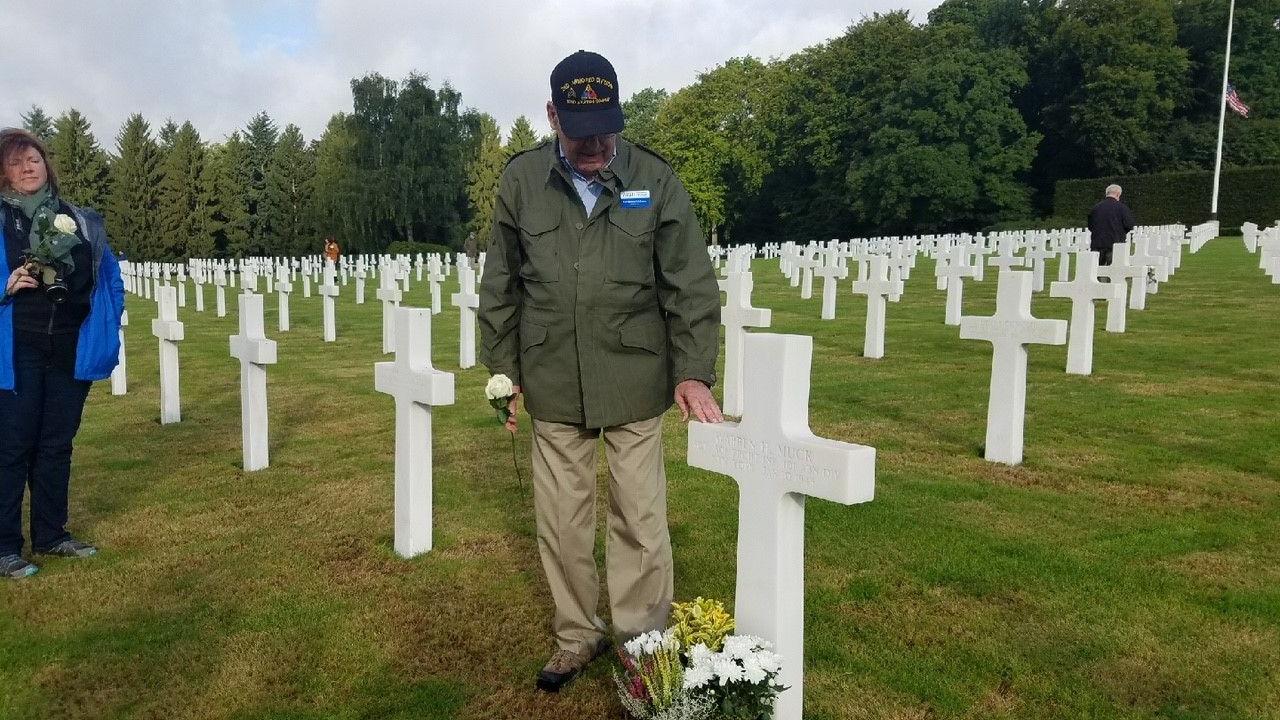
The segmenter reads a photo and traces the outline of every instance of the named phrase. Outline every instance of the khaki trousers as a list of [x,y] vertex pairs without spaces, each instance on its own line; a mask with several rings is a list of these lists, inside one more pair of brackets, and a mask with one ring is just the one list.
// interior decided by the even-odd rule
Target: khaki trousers
[[596,644],[605,634],[605,625],[598,615],[599,581],[594,554],[596,531],[596,455],[599,439],[603,436],[610,476],[606,562],[608,591],[614,632],[624,640],[647,631],[666,628],[673,594],[673,561],[666,514],[666,478],[662,455],[661,416],[652,419],[596,430],[576,425],[533,420],[532,471],[540,555],[555,606],[553,632],[559,648],[582,654],[593,654]]

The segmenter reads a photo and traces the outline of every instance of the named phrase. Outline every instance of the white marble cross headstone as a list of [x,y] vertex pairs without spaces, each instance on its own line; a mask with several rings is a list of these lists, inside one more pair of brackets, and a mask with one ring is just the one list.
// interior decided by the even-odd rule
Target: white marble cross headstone
[[1130,287],[1130,302],[1129,309],[1138,310],[1145,310],[1146,300],[1149,288],[1154,284],[1154,278],[1160,276],[1166,272],[1168,258],[1150,252],[1150,239],[1144,236],[1136,239],[1134,243],[1134,250],[1128,259],[1133,271]]
[[127,309],[121,315],[121,326],[118,332],[118,337],[120,346],[117,365],[113,370],[110,377],[111,385],[111,394],[116,395],[123,395],[127,393],[127,378],[125,336],[124,328],[129,324]]
[[804,602],[804,521],[806,496],[847,504],[863,503],[874,499],[875,448],[815,437],[809,428],[808,417],[812,337],[756,333],[746,338],[745,380],[752,391],[746,398],[742,422],[713,424],[690,422],[687,461],[692,466],[732,476],[739,485],[739,518],[735,615],[738,631],[772,641],[785,662],[778,682],[790,688],[778,697],[774,717],[778,720],[801,720],[803,693]]
[[245,290],[239,297],[239,334],[230,337],[230,356],[240,360],[241,372],[240,390],[241,394],[243,465],[244,471],[255,471],[269,466],[269,429],[267,399],[266,365],[277,363],[277,343],[264,337],[263,296]]
[[442,270],[442,265],[437,254],[432,254],[428,263],[428,281],[430,293],[432,314],[438,314],[442,311],[441,294],[441,283],[445,280],[445,276]]
[[455,403],[454,375],[433,369],[430,360],[431,313],[429,309],[407,308],[395,309],[396,336],[395,361],[375,364],[375,386],[377,391],[394,396],[396,408],[394,549],[401,557],[410,558],[429,551],[432,545],[432,407]]
[[726,303],[721,312],[721,321],[725,328],[725,375],[723,387],[723,413],[733,416],[742,416],[744,343],[748,327],[764,328],[771,324],[771,309],[754,308],[751,304],[751,296],[753,288],[753,274],[749,271],[732,272],[725,278],[717,281],[720,290],[726,293]]
[[393,352],[395,348],[395,333],[396,329],[395,310],[402,299],[402,293],[396,280],[394,272],[389,264],[384,264],[379,269],[379,289],[376,293],[376,298],[382,302],[383,332],[383,354]]
[[160,379],[161,424],[169,424],[181,422],[178,343],[184,339],[184,324],[177,320],[176,291],[173,287],[161,287],[157,289],[159,317],[152,321],[152,334],[158,338]]
[[1116,243],[1112,249],[1112,263],[1108,266],[1100,266],[1097,271],[1098,276],[1106,277],[1121,288],[1119,299],[1109,298],[1107,302],[1107,313],[1105,331],[1112,333],[1125,333],[1127,322],[1128,278],[1135,272],[1129,263],[1129,245],[1125,243]]
[[903,281],[889,279],[889,260],[882,256],[873,256],[870,262],[868,279],[853,282],[853,293],[867,295],[868,301],[865,327],[863,356],[869,358],[883,358],[885,333],[886,299],[897,301],[903,292]]
[[177,276],[176,285],[178,292],[178,308],[185,308],[187,304],[186,271],[185,265],[179,265],[177,269]]
[[1070,298],[1072,302],[1072,314],[1070,324],[1066,373],[1090,376],[1092,368],[1095,315],[1094,300],[1123,301],[1124,289],[1120,283],[1098,281],[1098,265],[1099,253],[1095,251],[1084,251],[1076,254],[1076,275],[1074,281],[1069,283],[1055,282],[1050,285],[1050,296],[1057,298]]
[[226,315],[226,296],[225,292],[228,280],[228,276],[225,267],[219,265],[214,277],[214,282],[216,289],[216,316],[223,319]]
[[336,336],[335,300],[339,293],[339,288],[336,282],[336,271],[332,261],[326,260],[324,264],[323,275],[323,283],[318,289],[322,296],[323,312],[323,342],[335,342]]
[[365,283],[368,274],[364,262],[363,257],[357,261],[355,272],[356,286],[356,304],[364,304],[365,300]]
[[962,317],[960,324],[960,338],[965,339],[985,340],[994,344],[985,447],[985,458],[990,461],[1016,465],[1022,462],[1023,450],[1028,355],[1026,345],[1031,343],[1060,345],[1066,342],[1067,322],[1063,320],[1034,318],[1030,311],[1033,277],[1029,271],[1001,271],[998,278],[996,314],[989,317]]
[[963,244],[952,247],[949,260],[945,266],[939,270],[940,276],[945,279],[946,288],[945,325],[958,325],[961,319],[963,296],[963,277],[976,277],[977,270],[976,266],[967,264],[969,249]]
[[290,297],[293,289],[290,272],[287,265],[281,265],[277,270],[278,278],[275,287],[278,297],[278,328],[280,332],[288,332],[291,326],[290,317]]
[[812,270],[813,274],[823,279],[822,301],[820,319],[825,320],[835,320],[836,304],[836,297],[839,285],[838,281],[848,277],[848,267],[836,264],[836,252],[823,253],[826,259],[825,263],[820,260],[815,263],[816,267]]
[[194,270],[193,269],[192,278],[194,286],[196,311],[200,313],[204,313],[205,307],[204,284],[207,281],[207,276],[208,270],[204,266]]
[[451,303],[460,309],[459,350],[459,367],[464,370],[472,367],[476,364],[475,344],[475,332],[479,297],[475,289],[475,273],[468,262],[459,262],[459,275],[460,291],[451,296]]

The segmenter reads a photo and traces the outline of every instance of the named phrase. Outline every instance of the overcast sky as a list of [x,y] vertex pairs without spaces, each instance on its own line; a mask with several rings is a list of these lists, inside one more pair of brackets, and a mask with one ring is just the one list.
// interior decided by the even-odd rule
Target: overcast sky
[[73,106],[87,115],[101,144],[111,150],[121,122],[132,112],[142,112],[155,128],[167,118],[192,120],[206,140],[219,140],[264,109],[280,124],[299,124],[308,140],[319,135],[332,113],[351,110],[350,79],[375,71],[396,80],[414,71],[429,75],[433,86],[447,79],[461,92],[465,105],[493,114],[505,131],[519,114],[529,115],[539,133],[548,130],[542,108],[549,94],[548,73],[560,58],[580,48],[601,52],[616,65],[623,98],[646,86],[678,89],[727,58],[750,54],[764,59],[788,54],[842,34],[851,23],[877,12],[907,8],[918,22],[941,0],[615,0],[610,3],[557,2],[546,0],[93,0],[0,0],[5,31],[0,46],[0,125],[15,125],[33,103],[54,117]]

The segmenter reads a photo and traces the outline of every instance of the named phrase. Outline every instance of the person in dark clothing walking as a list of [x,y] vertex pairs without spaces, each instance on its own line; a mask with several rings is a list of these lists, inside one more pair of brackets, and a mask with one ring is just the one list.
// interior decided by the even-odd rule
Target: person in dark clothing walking
[[1122,189],[1119,185],[1113,184],[1107,187],[1104,200],[1095,205],[1090,212],[1088,222],[1091,238],[1090,248],[1099,253],[1099,266],[1109,266],[1112,262],[1112,252],[1114,244],[1125,242],[1128,234],[1136,225],[1135,217],[1130,208],[1120,201]]

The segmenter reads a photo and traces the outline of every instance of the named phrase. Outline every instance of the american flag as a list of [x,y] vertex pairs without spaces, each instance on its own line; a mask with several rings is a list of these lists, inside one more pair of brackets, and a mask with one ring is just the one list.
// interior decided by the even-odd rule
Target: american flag
[[1228,84],[1226,96],[1226,102],[1231,109],[1243,117],[1248,118],[1250,113],[1250,109],[1240,98],[1233,84]]

